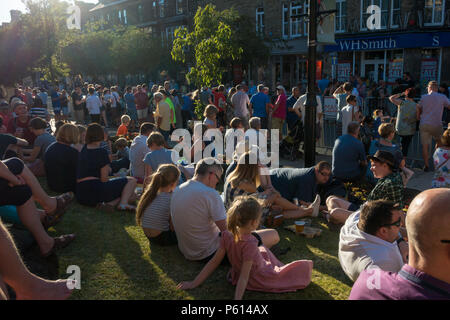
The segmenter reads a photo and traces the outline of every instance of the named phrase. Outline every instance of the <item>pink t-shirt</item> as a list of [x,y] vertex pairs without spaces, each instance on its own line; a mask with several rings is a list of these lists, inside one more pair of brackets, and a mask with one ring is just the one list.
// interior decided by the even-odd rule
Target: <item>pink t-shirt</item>
[[277,109],[272,115],[272,117],[276,118],[285,119],[286,117],[287,110],[286,107],[287,98],[285,94],[283,93],[277,97],[279,98],[277,99],[276,104],[280,104],[279,105]]
[[264,246],[258,247],[258,240],[252,235],[246,235],[236,243],[232,234],[228,231],[222,232],[220,246],[226,250],[228,258],[232,267],[227,276],[228,280],[235,286],[238,282],[242,266],[244,261],[252,260],[253,264],[250,273],[246,289],[254,291],[275,292],[290,292],[305,288],[311,281],[311,276],[313,265],[312,260],[298,260],[285,265],[277,259],[269,249]]

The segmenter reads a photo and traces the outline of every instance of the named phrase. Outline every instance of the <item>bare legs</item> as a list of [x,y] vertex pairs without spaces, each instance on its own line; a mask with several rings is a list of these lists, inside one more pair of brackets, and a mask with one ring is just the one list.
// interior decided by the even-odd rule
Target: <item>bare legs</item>
[[347,219],[353,212],[348,210],[348,209],[351,204],[351,203],[345,200],[335,196],[331,196],[327,198],[326,203],[329,213],[329,221],[336,224],[344,224]]
[[265,229],[261,230],[257,230],[256,232],[261,238],[264,245],[265,246],[268,248],[270,248],[277,244],[280,240],[278,233],[275,229]]
[[11,238],[8,232],[0,222],[0,299],[7,299],[6,289],[3,281],[12,287],[16,293],[18,299],[36,299],[59,300],[66,299],[70,296],[72,291],[66,287],[66,280],[49,281],[38,277],[29,272],[23,263]]

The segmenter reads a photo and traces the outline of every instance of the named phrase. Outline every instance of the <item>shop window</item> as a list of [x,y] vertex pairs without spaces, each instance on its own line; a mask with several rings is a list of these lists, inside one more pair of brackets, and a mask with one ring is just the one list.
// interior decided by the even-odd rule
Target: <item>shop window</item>
[[289,9],[289,5],[285,4],[283,4],[282,7],[282,34],[283,38],[285,38],[289,37],[289,30],[290,20]]
[[159,15],[162,19],[165,15],[165,1],[163,0],[159,0]]
[[347,17],[347,4],[346,0],[337,0],[336,3],[336,9],[337,11],[335,17],[335,32],[337,33],[344,32],[346,31]]
[[123,11],[123,22],[126,26],[128,24],[127,17],[127,12],[125,8]]
[[264,8],[261,7],[256,9],[256,33],[261,36],[264,36]]
[[292,3],[291,4],[290,12],[291,18],[290,17],[291,31],[291,37],[298,37],[302,35],[302,19],[298,17],[294,18],[292,17],[299,15],[303,13],[302,3],[300,2],[294,2]]
[[391,0],[391,16],[390,22],[391,28],[397,28],[399,27],[400,17],[400,0]]
[[157,16],[157,5],[156,1],[153,1],[152,6],[153,17],[156,18]]
[[137,9],[139,22],[141,22],[142,24],[143,20],[143,6],[140,4]]
[[445,4],[444,0],[425,0],[424,17],[424,26],[438,25],[442,25],[444,21]]
[[183,1],[185,0],[176,0],[176,13],[179,14],[183,14]]
[[303,36],[307,36],[308,32],[307,33],[308,28],[307,23],[305,17],[294,17],[303,14],[307,14],[309,5],[307,0],[301,1],[294,1],[289,4],[283,4],[283,8],[282,13],[283,13],[282,20],[282,33],[284,38],[295,38]]
[[361,24],[360,26],[361,30],[368,30],[367,27],[367,21],[368,19],[371,15],[371,13],[367,13],[367,8],[372,5],[374,5],[378,6],[381,10],[381,29],[385,29],[387,28],[388,16],[388,4],[389,0],[361,0]]

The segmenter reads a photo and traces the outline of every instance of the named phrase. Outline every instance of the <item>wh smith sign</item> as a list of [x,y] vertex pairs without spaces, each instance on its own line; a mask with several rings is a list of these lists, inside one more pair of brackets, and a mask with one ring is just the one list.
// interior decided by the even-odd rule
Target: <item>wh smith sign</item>
[[337,45],[329,45],[325,46],[325,52],[348,51],[386,50],[406,48],[438,47],[443,47],[450,46],[450,32],[439,32],[437,33],[420,33],[396,34],[378,37],[376,37],[336,39]]

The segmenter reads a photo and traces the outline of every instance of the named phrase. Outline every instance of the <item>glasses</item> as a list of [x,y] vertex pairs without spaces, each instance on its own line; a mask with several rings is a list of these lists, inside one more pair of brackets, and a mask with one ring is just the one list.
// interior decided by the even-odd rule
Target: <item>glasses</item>
[[382,227],[386,227],[393,226],[400,227],[401,223],[401,218],[399,218],[398,221],[392,222],[394,223],[382,225]]

